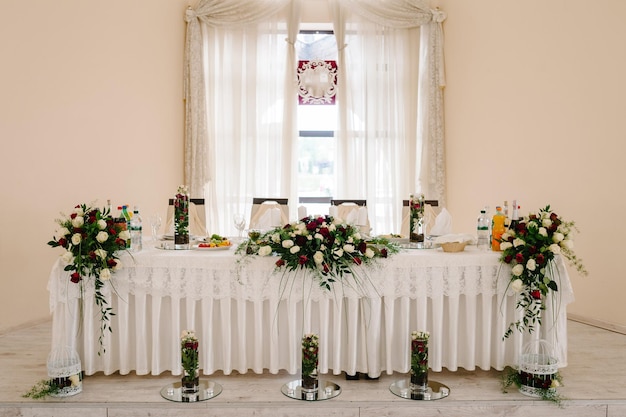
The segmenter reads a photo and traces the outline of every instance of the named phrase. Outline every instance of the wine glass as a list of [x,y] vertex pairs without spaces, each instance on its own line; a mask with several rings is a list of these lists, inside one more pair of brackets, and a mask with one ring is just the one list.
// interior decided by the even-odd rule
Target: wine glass
[[234,224],[239,233],[238,238],[239,236],[239,240],[242,240],[242,234],[245,227],[245,219],[243,215],[244,214],[236,213],[233,217]]
[[155,242],[158,241],[158,233],[162,224],[162,220],[159,214],[158,213],[154,213],[151,217],[150,219],[150,223],[151,227],[152,237]]

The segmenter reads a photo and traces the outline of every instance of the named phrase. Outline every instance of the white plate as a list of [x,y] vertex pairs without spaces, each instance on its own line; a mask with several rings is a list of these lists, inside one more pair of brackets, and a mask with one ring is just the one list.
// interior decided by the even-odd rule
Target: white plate
[[231,242],[231,245],[227,246],[206,247],[201,247],[198,245],[193,245],[193,247],[191,247],[195,250],[208,251],[227,250],[228,250],[233,246]]

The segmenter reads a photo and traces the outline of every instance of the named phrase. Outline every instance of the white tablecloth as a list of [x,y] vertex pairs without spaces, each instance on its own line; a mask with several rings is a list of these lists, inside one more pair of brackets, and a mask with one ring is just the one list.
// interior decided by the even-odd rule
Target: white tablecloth
[[566,307],[574,298],[569,277],[561,259],[557,258],[559,291],[554,299],[548,299],[542,327],[531,336],[516,333],[507,340],[502,338],[507,326],[521,316],[521,311],[515,309],[515,295],[510,292],[504,297],[511,270],[498,263],[498,253],[477,251],[473,246],[460,253],[445,253],[440,250],[405,250],[369,268],[359,266],[359,279],[365,284],[359,291],[336,285],[333,293],[320,289],[306,271],[283,273],[274,271],[275,257],[253,257],[244,262],[233,251],[171,251],[152,248],[146,241],[143,252],[121,256],[124,268],[114,274],[110,285],[105,286],[115,314],[111,321],[112,332],[105,337],[106,353],[98,356],[99,312],[93,301],[93,282],[86,281],[84,309],[80,311],[79,286],[70,282],[61,260],[55,262],[49,278],[50,307],[53,314],[53,346],[70,345],[79,351],[85,373],[90,375],[98,371],[157,375],[167,370],[177,375],[181,373],[179,338],[183,329],[195,329],[200,343],[200,367],[207,376],[221,369],[226,375],[235,370],[241,373],[286,370],[294,375],[300,369],[300,344],[303,333],[315,332],[320,335],[319,369],[321,373],[364,372],[375,378],[382,372],[409,372],[409,333],[414,330],[430,330],[429,365],[433,371],[482,368],[502,370],[506,366],[515,364],[523,346],[531,337],[546,339],[553,345],[561,366],[567,366],[567,338]]

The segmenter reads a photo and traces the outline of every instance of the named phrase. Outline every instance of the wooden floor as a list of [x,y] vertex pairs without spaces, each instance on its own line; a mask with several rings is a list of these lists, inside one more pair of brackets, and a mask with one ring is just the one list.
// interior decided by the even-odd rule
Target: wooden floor
[[109,375],[98,374],[84,378],[82,394],[62,399],[31,400],[22,397],[36,382],[47,377],[46,361],[50,343],[50,322],[0,335],[0,416],[126,417],[131,416],[179,417],[194,416],[253,416],[257,417],[308,416],[340,417],[423,416],[549,416],[626,417],[626,336],[569,320],[569,365],[561,370],[564,385],[558,391],[566,400],[561,408],[551,403],[527,397],[512,389],[507,394],[501,391],[501,371],[466,371],[430,373],[430,379],[447,385],[450,389],[449,397],[435,401],[413,401],[394,396],[389,389],[390,384],[405,377],[400,374],[382,376],[377,380],[346,381],[343,375],[322,375],[322,379],[337,383],[343,390],[338,397],[325,401],[309,402],[290,399],[281,393],[281,385],[297,378],[286,373],[257,375],[253,373],[224,375],[216,374],[205,377],[222,385],[224,392],[210,400],[197,403],[177,403],[165,400],[160,395],[160,389],[180,379],[168,373],[159,376]]

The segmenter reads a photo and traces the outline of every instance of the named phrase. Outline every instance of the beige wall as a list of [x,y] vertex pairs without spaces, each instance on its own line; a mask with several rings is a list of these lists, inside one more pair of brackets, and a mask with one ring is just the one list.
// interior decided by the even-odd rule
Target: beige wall
[[[2,189],[0,249],[0,331],[48,317],[47,276],[59,252],[46,246],[55,229],[54,219],[77,203],[90,201],[139,204],[145,217],[156,210],[165,213],[165,201],[182,180],[183,136],[182,67],[184,35],[183,14],[189,0],[112,0],[104,3],[91,0],[0,0],[0,124]],[[569,312],[621,328],[626,327],[625,279],[618,264],[619,237],[626,235],[625,224],[601,219],[625,212],[626,198],[623,193],[626,164],[620,162],[626,140],[621,100],[626,94],[626,52],[624,48],[626,3],[621,0],[596,0],[591,8],[588,1],[441,0],[437,3],[450,15],[445,23],[447,71],[446,118],[449,205],[456,231],[472,231],[480,207],[519,198],[524,212],[548,204],[565,217],[577,221],[581,232],[576,248],[591,273],[585,279],[572,272],[576,299]]]

